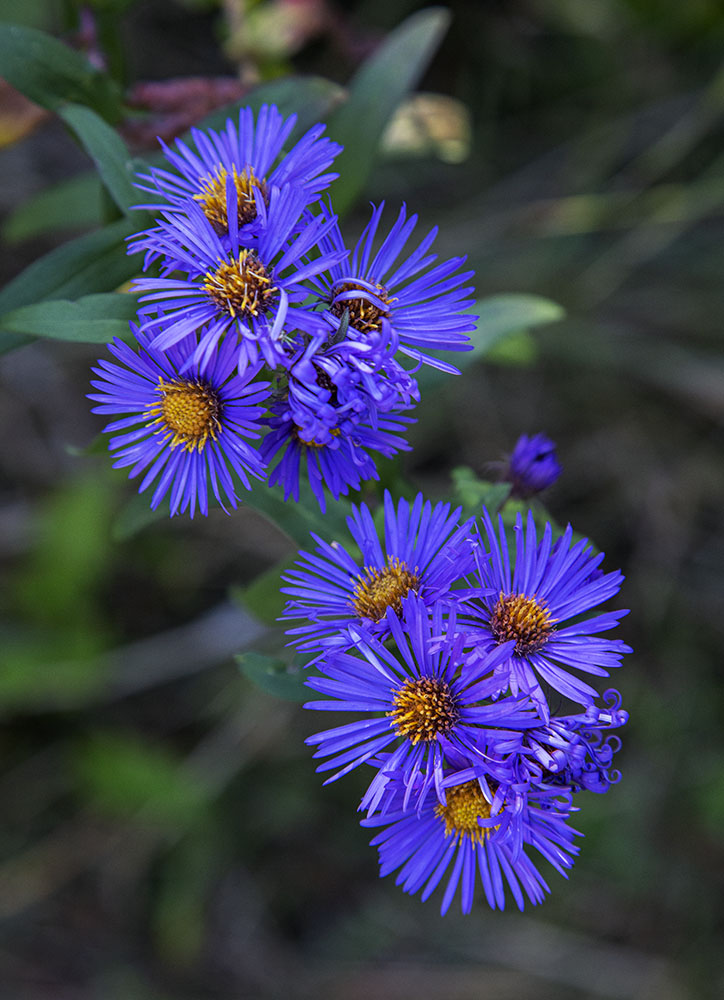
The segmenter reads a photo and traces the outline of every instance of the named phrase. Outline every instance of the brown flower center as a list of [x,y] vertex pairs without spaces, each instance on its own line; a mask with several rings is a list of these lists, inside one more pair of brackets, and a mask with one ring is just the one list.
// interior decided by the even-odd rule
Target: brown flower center
[[225,311],[235,318],[255,317],[268,311],[276,297],[278,290],[272,283],[272,278],[263,264],[252,250],[242,249],[237,257],[220,263],[216,270],[207,272],[204,284],[205,290],[220,309]]
[[396,557],[388,556],[388,565],[382,569],[365,567],[364,572],[358,576],[352,600],[352,604],[358,616],[362,618],[369,618],[376,622],[382,621],[389,606],[400,616],[402,612],[402,599],[411,591],[416,591],[419,584],[419,577]]
[[490,819],[490,805],[486,800],[476,779],[446,789],[446,805],[438,804],[435,809],[435,813],[445,824],[445,836],[454,835],[459,843],[467,836],[475,843],[482,843],[497,827],[480,827],[478,819]]
[[[341,319],[346,310],[349,314],[349,324],[360,332],[365,333],[381,330],[381,319],[389,316],[389,310],[379,308],[362,296],[358,298],[347,298],[331,303],[330,310],[335,316]],[[345,282],[334,287],[334,297],[339,296],[343,292],[359,291],[364,293],[364,289],[353,282]],[[391,301],[387,296],[386,288],[377,284],[377,295],[388,307]]]
[[544,645],[553,629],[553,620],[545,604],[532,597],[520,594],[503,595],[502,592],[490,618],[490,625],[493,635],[499,644],[516,639],[515,651],[516,655],[525,655],[536,651]]
[[221,427],[220,417],[221,411],[221,403],[215,391],[209,386],[201,381],[180,378],[169,381],[159,378],[157,390],[161,397],[145,414],[155,418],[153,422],[166,430],[166,437],[171,436],[170,447],[181,445],[187,450],[202,451],[209,438],[215,440]]
[[415,679],[407,679],[393,697],[394,709],[386,714],[391,717],[399,735],[408,739],[413,744],[423,741],[428,742],[433,740],[440,734],[445,735],[452,729],[459,717],[454,698],[446,682],[434,677],[424,677]]
[[[215,173],[208,176],[199,193],[193,196],[200,206],[217,234],[226,235],[228,231],[227,185],[228,171],[220,165]],[[257,211],[254,190],[258,189],[267,201],[266,185],[263,179],[258,179],[251,168],[243,169],[240,174],[234,166],[232,174],[237,198],[237,219],[240,227],[253,221],[257,215]]]

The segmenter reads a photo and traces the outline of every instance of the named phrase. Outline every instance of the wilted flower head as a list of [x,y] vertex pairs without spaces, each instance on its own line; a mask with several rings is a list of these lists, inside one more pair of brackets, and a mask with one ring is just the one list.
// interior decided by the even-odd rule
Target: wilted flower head
[[387,415],[379,416],[374,426],[360,422],[346,432],[341,427],[323,426],[319,439],[308,435],[296,424],[288,402],[271,406],[272,417],[264,418],[269,430],[261,445],[261,454],[264,461],[270,465],[276,460],[269,477],[270,486],[279,483],[283,486],[285,501],[291,497],[298,502],[300,482],[306,478],[322,511],[326,509],[325,488],[337,500],[351,489],[359,489],[362,481],[379,478],[375,462],[370,453],[374,451],[388,458],[400,450],[410,450],[410,446],[400,435],[406,428],[410,418]]

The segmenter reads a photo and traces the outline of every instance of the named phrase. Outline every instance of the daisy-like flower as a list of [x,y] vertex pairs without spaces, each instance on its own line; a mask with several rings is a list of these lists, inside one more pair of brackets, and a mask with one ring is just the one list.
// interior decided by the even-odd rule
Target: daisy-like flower
[[507,471],[504,478],[512,484],[511,495],[525,499],[545,489],[554,483],[560,476],[562,469],[556,458],[556,444],[541,433],[530,437],[524,434],[518,440],[510,457]]
[[265,470],[257,451],[245,439],[258,437],[270,384],[251,381],[260,369],[249,367],[242,377],[236,372],[237,352],[229,340],[210,353],[203,365],[187,366],[197,338],[187,336],[164,353],[151,347],[148,336],[134,329],[140,348],[138,353],[122,341],[114,341],[108,348],[119,363],[101,360],[93,370],[96,377],[91,383],[96,391],[88,396],[97,403],[92,412],[117,417],[103,429],[112,436],[108,447],[115,453],[114,467],[130,467],[130,478],[143,473],[139,493],[155,484],[150,506],[154,510],[168,493],[171,515],[188,510],[192,518],[197,507],[205,516],[208,512],[209,490],[224,509],[238,505],[234,476],[249,490],[249,477],[263,478]]
[[282,403],[271,407],[273,415],[265,420],[270,429],[261,446],[261,456],[269,465],[279,455],[278,462],[270,473],[269,484],[283,483],[285,500],[299,500],[300,478],[305,475],[322,511],[326,509],[325,487],[337,501],[351,489],[358,490],[362,481],[379,478],[375,463],[368,451],[375,451],[388,458],[400,450],[410,450],[408,443],[398,435],[406,429],[409,418],[393,415],[379,416],[374,427],[360,422],[345,431],[338,427],[325,427],[321,442],[305,436],[305,432],[296,424],[288,404]]
[[[440,801],[445,802],[443,784],[444,744],[470,761],[483,762],[489,745],[498,752],[512,752],[520,743],[520,731],[536,720],[527,698],[489,701],[490,685],[483,681],[470,682],[460,676],[463,636],[456,633],[453,613],[445,629],[441,604],[436,604],[431,614],[423,601],[412,593],[402,600],[402,618],[390,606],[386,613],[388,632],[396,647],[394,652],[361,628],[350,628],[353,651],[330,650],[316,665],[323,676],[310,676],[306,684],[335,700],[314,700],[304,706],[315,710],[348,711],[363,714],[362,720],[321,732],[307,739],[307,743],[318,747],[314,758],[326,758],[317,771],[334,771],[329,782],[388,751],[360,805],[371,812],[379,805],[392,778],[398,775],[406,791],[403,808],[411,801],[419,808],[432,787]],[[503,647],[490,654],[490,669],[508,653]],[[445,631],[444,640],[432,652],[430,638]]]
[[447,912],[459,888],[462,912],[467,913],[472,909],[478,879],[490,908],[504,910],[507,888],[519,909],[523,911],[526,898],[534,905],[541,902],[550,890],[527,851],[533,848],[565,878],[578,850],[572,840],[579,833],[566,824],[572,809],[569,795],[547,789],[532,790],[513,796],[515,806],[511,809],[500,789],[483,789],[471,770],[447,771],[441,782],[445,792],[445,803],[427,797],[418,813],[405,808],[406,788],[398,782],[390,808],[384,815],[369,817],[360,822],[367,827],[386,827],[370,841],[379,851],[381,878],[397,870],[396,883],[411,895],[421,891],[421,898],[426,901],[447,874],[441,909],[442,915]]
[[491,556],[476,567],[476,586],[465,593],[466,607],[460,627],[467,630],[471,650],[467,664],[475,677],[487,669],[484,660],[494,648],[514,642],[509,655],[496,666],[495,674],[501,692],[526,693],[537,703],[542,720],[548,722],[550,714],[543,683],[585,707],[592,706],[598,694],[595,688],[571,673],[571,669],[595,676],[608,676],[609,669],[620,666],[622,654],[632,651],[622,640],[601,638],[598,634],[616,626],[626,611],[605,612],[585,619],[578,618],[618,593],[623,577],[619,571],[604,573],[598,569],[604,554],[595,555],[587,538],[573,544],[570,525],[554,545],[551,524],[547,524],[539,544],[533,515],[529,512],[525,528],[520,513],[515,524],[515,562],[511,570],[505,527],[500,516],[497,534],[487,510],[483,509],[483,530],[480,534],[481,550]]
[[[345,336],[347,342],[359,341],[361,348],[374,341],[381,359],[399,350],[419,363],[424,362],[447,372],[458,373],[457,368],[428,354],[428,350],[463,351],[472,347],[467,334],[474,330],[477,318],[467,311],[474,304],[472,287],[464,285],[473,277],[473,271],[459,271],[466,259],[461,256],[435,265],[436,255],[428,253],[437,233],[435,227],[404,260],[400,258],[417,222],[417,215],[408,216],[404,204],[395,223],[374,255],[372,251],[384,207],[384,203],[373,209],[372,217],[356,246],[350,262],[335,265],[312,281],[322,302],[327,304],[329,322],[337,327],[346,315],[349,323]],[[329,249],[343,250],[344,242],[338,227],[332,227],[328,237]]]
[[[140,233],[129,245],[129,252],[145,250],[164,257],[163,276],[136,280],[135,290],[141,291],[140,329],[151,334],[153,347],[164,351],[203,325],[204,331],[193,356],[193,362],[203,363],[224,334],[238,342],[238,360],[240,371],[248,364],[256,364],[260,356],[271,368],[285,361],[289,329],[306,329],[313,333],[319,330],[321,317],[302,305],[309,293],[302,282],[339,261],[343,253],[336,251],[316,256],[311,262],[307,257],[333,223],[322,217],[311,218],[297,231],[302,205],[295,188],[272,189],[268,204],[257,194],[259,218],[264,222],[256,236],[240,234],[234,210],[229,214],[229,237],[223,243],[202,211],[192,204],[185,215],[167,214],[155,229]],[[237,194],[228,180],[228,202],[233,207]],[[175,272],[183,272],[184,277],[168,277]]]
[[460,508],[451,511],[451,504],[425,502],[419,493],[413,503],[401,498],[396,507],[389,492],[384,492],[384,526],[382,539],[367,505],[354,506],[347,522],[354,543],[361,553],[361,559],[354,558],[338,540],[331,544],[314,535],[317,546],[313,554],[301,553],[295,569],[285,574],[283,592],[291,598],[284,610],[283,619],[302,619],[306,624],[286,630],[304,650],[321,650],[343,642],[349,628],[363,624],[372,635],[384,636],[388,629],[387,610],[401,615],[403,597],[415,592],[429,608],[438,600],[451,599],[453,586],[475,566],[472,551],[472,519],[460,525]]
[[152,168],[149,173],[139,175],[138,187],[155,195],[158,201],[143,208],[187,211],[190,204],[196,203],[220,237],[229,233],[229,215],[228,184],[233,185],[237,229],[253,226],[258,216],[258,197],[267,202],[272,188],[293,185],[301,192],[303,205],[311,202],[339,175],[326,172],[343,147],[322,136],[325,125],[315,125],[280,159],[282,149],[296,122],[296,114],[284,119],[276,107],[263,105],[255,123],[252,108],[241,108],[237,125],[229,118],[223,131],[191,129],[192,145],[176,139],[174,150],[162,143],[165,156],[172,169]]

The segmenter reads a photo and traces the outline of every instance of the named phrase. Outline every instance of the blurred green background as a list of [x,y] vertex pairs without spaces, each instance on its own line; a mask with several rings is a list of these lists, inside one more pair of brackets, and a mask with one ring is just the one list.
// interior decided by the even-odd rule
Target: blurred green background
[[[412,101],[403,106],[385,137],[376,170],[344,223],[353,239],[367,215],[366,200],[406,201],[426,226],[439,225],[438,253],[469,255],[480,295],[532,292],[562,305],[566,319],[503,339],[491,358],[423,397],[411,437],[415,449],[397,470],[434,500],[451,494],[450,470],[464,464],[484,476],[524,432],[544,431],[557,440],[565,474],[546,498],[554,518],[590,536],[625,573],[623,636],[637,651],[614,680],[631,715],[619,758],[624,780],[605,797],[584,796],[577,825],[587,836],[568,883],[552,874],[550,900],[530,911],[446,916],[377,877],[377,860],[355,813],[364,774],[323,789],[303,740],[317,726],[295,702],[277,700],[251,684],[234,665],[233,653],[278,646],[278,630],[248,613],[243,589],[268,569],[268,593],[275,592],[279,561],[292,556],[295,544],[253,510],[145,524],[132,487],[91,444],[101,428],[84,397],[97,346],[38,342],[3,357],[0,364],[0,637],[0,803],[0,995],[38,1000],[174,1000],[250,997],[452,1000],[480,998],[721,998],[724,859],[724,688],[721,675],[724,620],[724,360],[721,324],[724,299],[724,11],[718,0],[461,0],[446,5],[453,19]],[[344,86],[391,29],[424,5],[408,0],[333,3],[329,0],[98,0],[87,5],[47,0],[3,0],[2,19],[43,28],[107,64],[138,108],[122,127],[130,146],[146,156],[150,137],[182,130],[237,90],[293,72],[320,75]],[[0,122],[2,282],[57,244],[103,220],[103,200],[84,178],[90,163],[58,119],[21,104],[4,91]],[[139,85],[192,75],[203,83],[159,92]],[[61,194],[44,201],[40,193],[59,183]]]

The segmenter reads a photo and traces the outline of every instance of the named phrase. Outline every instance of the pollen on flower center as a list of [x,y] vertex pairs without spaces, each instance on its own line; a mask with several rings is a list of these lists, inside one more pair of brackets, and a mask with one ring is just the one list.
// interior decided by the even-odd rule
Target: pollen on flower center
[[[326,443],[305,440],[301,435],[302,429],[296,425],[293,425],[291,429],[291,437],[301,445],[307,448],[318,449],[328,447]],[[340,436],[341,432],[339,428],[332,428],[329,433],[334,437]]]
[[[224,167],[219,166],[216,172],[207,177],[199,193],[193,196],[200,206],[217,234],[225,235],[228,231],[227,180],[229,173]],[[237,198],[237,218],[240,227],[253,221],[258,216],[254,192],[256,188],[260,191],[265,200],[267,199],[266,185],[263,179],[257,178],[252,168],[246,168],[239,173],[234,165],[232,174]]]
[[399,735],[408,739],[413,744],[423,741],[430,742],[440,734],[445,735],[452,729],[459,717],[454,697],[446,682],[434,677],[423,677],[414,679],[407,679],[393,697],[394,709],[386,714],[391,717]]
[[521,594],[504,595],[502,592],[490,618],[490,625],[494,638],[500,643],[516,640],[514,652],[518,655],[525,655],[536,651],[544,645],[553,629],[553,620],[545,604],[532,597]]
[[498,827],[480,827],[478,819],[490,819],[490,805],[486,800],[476,779],[446,789],[446,805],[439,803],[435,809],[435,813],[445,824],[445,836],[454,835],[459,843],[467,836],[475,843],[482,843]]
[[[352,282],[344,282],[334,287],[334,298],[329,309],[336,317],[341,318],[347,310],[349,314],[349,325],[361,332],[366,333],[380,330],[382,317],[389,317],[389,311],[378,307],[364,297],[365,291],[363,287]],[[376,294],[387,306],[390,302],[386,289],[380,285],[376,285]],[[359,298],[347,298],[336,300],[338,295],[353,291],[358,291],[362,293]]]
[[207,272],[204,284],[204,288],[216,304],[235,318],[255,317],[268,311],[276,297],[278,290],[272,283],[272,278],[263,264],[252,250],[242,249],[237,257],[220,263],[216,270]]
[[221,403],[215,391],[202,381],[179,378],[169,382],[160,377],[157,391],[162,398],[148,410],[146,415],[155,417],[153,423],[161,426],[171,436],[170,447],[181,445],[187,450],[202,451],[209,438],[215,440],[221,427]]
[[378,623],[384,618],[387,608],[391,607],[399,617],[402,612],[402,599],[411,591],[416,591],[419,585],[419,577],[396,557],[388,556],[388,565],[382,569],[365,567],[364,574],[358,575],[352,601],[352,605],[360,618],[369,618]]

